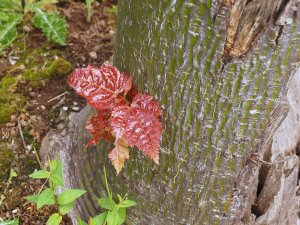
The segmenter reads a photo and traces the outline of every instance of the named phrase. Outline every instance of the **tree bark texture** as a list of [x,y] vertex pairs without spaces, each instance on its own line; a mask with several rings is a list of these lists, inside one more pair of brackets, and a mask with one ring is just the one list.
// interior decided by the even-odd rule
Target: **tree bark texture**
[[47,149],[58,149],[64,161],[64,176],[69,186],[88,189],[90,193],[79,201],[76,209],[83,218],[96,214],[98,209],[95,198],[105,194],[104,176],[102,171],[104,164],[108,172],[108,180],[114,193],[127,194],[137,202],[137,206],[128,211],[128,224],[261,224],[299,224],[297,191],[298,187],[300,120],[300,73],[297,69],[300,56],[298,1],[246,0],[227,1],[197,0],[120,0],[118,6],[118,22],[114,64],[118,69],[134,76],[139,91],[151,93],[162,104],[164,129],[160,152],[160,166],[156,165],[135,149],[130,151],[130,160],[126,162],[124,170],[117,177],[107,155],[112,146],[102,142],[94,149],[86,150],[85,145],[90,137],[83,127],[92,110],[88,107],[78,114],[73,114],[64,131],[54,131],[47,136],[44,145]]

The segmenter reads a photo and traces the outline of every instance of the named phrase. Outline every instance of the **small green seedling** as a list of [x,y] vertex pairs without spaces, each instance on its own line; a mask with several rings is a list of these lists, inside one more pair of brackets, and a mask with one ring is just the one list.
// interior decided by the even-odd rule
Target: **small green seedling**
[[0,220],[0,225],[19,225],[19,220],[18,219],[6,221],[1,221],[1,218]]
[[[105,168],[104,167],[104,172],[106,188],[108,196],[108,197],[99,198],[97,199],[98,203],[98,205],[102,207],[105,211],[89,220],[89,225],[119,225],[123,224],[126,220],[126,208],[131,207],[136,205],[136,202],[128,199],[126,194],[123,198],[118,193],[117,195],[118,203],[116,203],[113,199],[113,197],[108,185],[107,177]],[[88,225],[87,223],[79,219],[78,222],[79,225]]]
[[86,1],[87,16],[87,21],[90,22],[92,13],[92,6],[93,0],[86,0],[85,3]]
[[47,221],[46,225],[59,225],[62,220],[62,217],[68,213],[72,209],[74,205],[76,200],[87,192],[85,190],[77,189],[73,189],[65,190],[61,193],[57,194],[57,187],[63,187],[64,185],[62,177],[62,165],[61,161],[56,159],[56,160],[49,162],[49,170],[43,169],[35,172],[29,175],[31,178],[40,179],[46,179],[46,182],[49,181],[50,187],[45,189],[38,194],[30,196],[24,198],[34,203],[37,205],[37,209],[39,209],[45,205],[56,205],[58,208],[58,212],[51,215]]

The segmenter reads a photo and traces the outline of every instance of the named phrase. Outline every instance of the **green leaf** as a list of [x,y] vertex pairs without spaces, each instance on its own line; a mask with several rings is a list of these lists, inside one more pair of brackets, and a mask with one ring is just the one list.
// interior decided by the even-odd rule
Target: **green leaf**
[[120,208],[116,205],[113,209],[113,210],[108,212],[106,221],[108,225],[119,225],[125,222],[126,220],[126,208]]
[[29,175],[29,177],[39,179],[48,178],[50,176],[50,172],[49,172],[45,170],[41,170],[37,171]]
[[98,205],[105,209],[107,209],[112,210],[116,204],[113,200],[107,197],[108,198],[99,198],[97,199]]
[[123,224],[126,220],[126,208],[120,208],[118,211],[118,224]]
[[59,210],[62,215],[64,215],[68,213],[73,207],[74,205],[74,201],[70,203],[65,205],[59,205]]
[[51,174],[50,179],[50,180],[56,188],[57,185],[58,186],[62,186],[64,185],[62,175],[62,164],[60,160],[56,159],[49,163],[50,167]]
[[18,14],[14,14],[8,15],[6,13],[5,19],[2,19],[4,14],[1,14],[0,17],[0,52],[4,50],[3,49],[10,45],[16,38],[17,36],[17,25],[21,22],[22,18],[22,15]]
[[120,206],[118,207],[128,208],[126,207],[131,207],[136,205],[136,202],[131,200],[123,200],[125,201],[121,201],[118,205]]
[[48,188],[46,189],[39,195],[37,203],[37,209],[38,209],[45,205],[51,205],[55,203],[54,195],[54,191],[52,189]]
[[96,224],[93,218],[90,218],[89,223],[89,225],[99,225],[97,224]]
[[12,169],[11,168],[9,177],[8,182],[9,186],[12,182],[12,179],[15,177],[17,177],[17,173],[13,170],[15,169]]
[[51,182],[52,182],[55,187],[58,186],[64,186],[64,183],[62,177],[56,174],[52,174],[50,177]]
[[11,169],[10,172],[9,179],[14,178],[12,177],[17,177],[17,174],[14,169]]
[[59,195],[58,198],[58,203],[61,205],[65,205],[70,203],[74,201],[85,193],[87,192],[85,190],[77,189],[69,189],[71,190],[66,190]]
[[56,159],[50,162],[50,169],[52,174],[56,174],[57,175],[62,176],[62,164],[60,160]]
[[13,12],[17,11],[22,12],[21,1],[17,0],[1,0],[0,3],[0,11],[5,12]]
[[7,221],[0,221],[0,225],[19,225],[19,220],[17,219],[13,220]]
[[108,211],[106,211],[102,213],[93,218],[94,221],[96,225],[101,225],[105,223],[107,217]]
[[120,203],[123,199],[121,196],[122,195],[117,194],[117,196]]
[[59,14],[55,12],[53,12],[49,13],[44,11],[36,4],[31,4],[29,7],[30,10],[35,12],[35,17],[33,18],[33,22],[34,26],[42,30],[42,31],[48,39],[49,40],[60,45],[65,46],[66,44],[67,32],[66,23],[65,19],[60,18]]
[[24,197],[25,199],[34,203],[37,204],[39,196],[40,195],[31,195],[33,196],[28,196]]
[[57,213],[55,213],[51,215],[47,221],[46,225],[59,225],[62,220],[62,216]]
[[107,220],[106,218],[107,225],[118,225],[118,220],[119,222],[118,216],[118,212],[116,211],[109,211],[107,215]]
[[88,225],[86,222],[80,219],[78,219],[77,222],[78,225]]

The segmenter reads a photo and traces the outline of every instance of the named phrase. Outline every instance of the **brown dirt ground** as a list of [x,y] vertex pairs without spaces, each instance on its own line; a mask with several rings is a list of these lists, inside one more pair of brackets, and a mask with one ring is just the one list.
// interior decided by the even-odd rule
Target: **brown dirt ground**
[[[3,203],[0,207],[0,218],[7,220],[15,218],[20,218],[20,224],[45,224],[49,216],[55,209],[52,207],[43,207],[42,210],[37,210],[35,205],[23,199],[24,196],[36,194],[41,190],[44,181],[31,179],[27,176],[33,172],[33,168],[40,169],[33,151],[34,147],[38,149],[42,139],[49,129],[55,128],[60,121],[56,120],[62,107],[68,107],[67,112],[71,112],[74,106],[81,108],[85,105],[84,100],[73,93],[66,83],[66,77],[61,78],[51,79],[46,85],[35,88],[29,88],[27,84],[21,84],[19,88],[26,97],[26,105],[21,113],[13,115],[10,122],[4,125],[0,126],[0,141],[4,141],[8,143],[8,148],[13,152],[15,159],[11,166],[17,174],[17,177],[13,178],[11,183],[4,181],[0,182],[0,190],[5,190],[5,198]],[[59,4],[59,9],[62,15],[64,15],[68,22],[68,42],[67,47],[60,47],[52,44],[49,48],[58,50],[63,58],[71,62],[73,68],[89,64],[100,65],[111,57],[113,52],[113,42],[115,31],[115,15],[106,12],[105,8],[113,6],[113,2],[107,1],[103,4],[95,2],[93,6],[93,13],[91,23],[87,22],[84,2],[65,1]],[[33,29],[29,23],[31,30],[25,34],[24,39],[27,49],[35,49],[44,45],[47,41],[40,31]],[[10,56],[15,56],[19,54],[13,46],[6,51],[6,56],[0,58],[0,80],[5,75],[5,71],[11,66],[9,60]],[[62,97],[49,102],[53,98],[65,92],[68,92]],[[71,224],[68,218],[64,218],[63,224]],[[96,52],[97,58],[90,56],[91,52]],[[24,137],[24,143],[21,137],[21,133]]]

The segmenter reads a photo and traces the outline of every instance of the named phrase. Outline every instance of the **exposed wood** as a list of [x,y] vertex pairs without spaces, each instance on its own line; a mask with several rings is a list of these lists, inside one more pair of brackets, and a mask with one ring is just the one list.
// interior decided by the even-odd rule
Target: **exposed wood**
[[[263,0],[265,1],[257,0],[236,0],[232,7],[230,11],[229,24],[227,32],[226,42],[225,47],[225,53],[230,57],[236,57],[244,55],[257,41],[259,37],[261,37],[263,33],[267,28],[276,24],[284,25],[286,24],[285,19],[288,19],[281,15],[285,14],[291,10],[291,6],[295,6],[298,0]],[[279,23],[279,17],[281,21]]]

